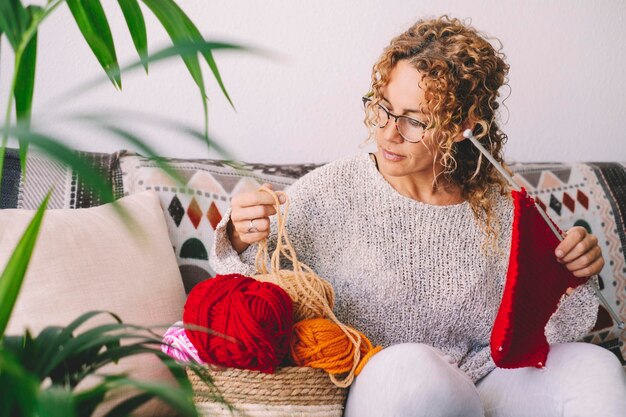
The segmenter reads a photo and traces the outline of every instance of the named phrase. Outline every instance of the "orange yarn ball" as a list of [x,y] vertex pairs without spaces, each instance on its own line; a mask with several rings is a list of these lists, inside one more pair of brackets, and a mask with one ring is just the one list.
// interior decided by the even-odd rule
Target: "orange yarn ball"
[[[294,324],[290,347],[292,358],[296,365],[322,369],[331,374],[336,375],[350,372],[353,366],[355,353],[355,346],[337,324],[325,318],[315,318],[300,321]],[[361,337],[360,352],[360,361],[354,375],[358,375],[371,356],[372,356],[383,348],[379,346],[374,348],[369,340],[362,333],[355,330]]]

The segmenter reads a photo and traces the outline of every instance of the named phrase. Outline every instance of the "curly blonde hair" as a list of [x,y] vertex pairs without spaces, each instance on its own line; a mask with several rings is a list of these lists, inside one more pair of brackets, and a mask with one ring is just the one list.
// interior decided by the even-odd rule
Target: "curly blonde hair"
[[499,224],[494,215],[494,193],[505,194],[508,189],[505,181],[491,164],[485,160],[469,140],[457,141],[466,121],[474,125],[474,135],[491,153],[498,162],[503,163],[502,149],[507,137],[496,122],[499,88],[507,83],[508,65],[504,62],[505,55],[497,50],[475,29],[457,19],[444,16],[436,19],[418,21],[405,32],[393,38],[373,67],[371,93],[373,99],[369,103],[365,121],[370,129],[370,140],[375,136],[375,130],[371,124],[373,113],[371,109],[383,99],[382,89],[389,82],[390,72],[400,60],[407,60],[421,73],[425,95],[424,111],[428,119],[428,129],[431,134],[434,154],[433,169],[439,164],[442,168],[435,176],[435,184],[441,175],[447,183],[460,187],[462,197],[467,200],[488,237],[489,246],[495,247],[499,232]]

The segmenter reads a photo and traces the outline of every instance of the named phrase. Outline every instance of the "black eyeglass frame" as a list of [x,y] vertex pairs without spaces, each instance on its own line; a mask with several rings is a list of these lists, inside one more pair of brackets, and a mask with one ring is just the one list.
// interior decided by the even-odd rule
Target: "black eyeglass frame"
[[[395,127],[401,137],[406,141],[412,143],[418,143],[423,140],[424,135],[427,128],[426,124],[414,118],[408,116],[400,115],[396,115],[390,112],[386,107],[379,103],[377,105],[384,110],[387,115],[387,120],[383,126],[378,126],[374,125],[375,127],[382,128],[386,127],[392,117],[394,120]],[[408,139],[403,135],[398,126],[398,119],[402,118],[414,122],[415,122],[422,127],[423,131],[421,138],[417,140],[412,140]],[[364,107],[367,108],[367,104],[373,100],[369,97],[363,96],[362,100]]]

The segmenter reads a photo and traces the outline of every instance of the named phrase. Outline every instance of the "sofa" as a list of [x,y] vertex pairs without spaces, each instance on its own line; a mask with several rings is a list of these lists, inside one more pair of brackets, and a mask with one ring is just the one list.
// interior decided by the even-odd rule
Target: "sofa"
[[[298,178],[317,167],[313,164],[267,164],[241,163],[235,166],[225,161],[204,159],[165,159],[183,179],[182,184],[166,174],[155,160],[124,150],[110,154],[79,152],[107,181],[115,198],[127,202],[128,210],[139,217],[138,224],[119,219],[114,210],[105,210],[102,201],[79,174],[71,169],[32,151],[26,162],[26,176],[22,173],[17,149],[7,149],[0,193],[0,209],[17,209],[0,211],[0,266],[4,265],[21,226],[19,213],[37,208],[49,189],[53,189],[49,205],[49,225],[57,228],[39,242],[21,294],[8,330],[16,332],[27,326],[37,330],[48,324],[61,324],[87,310],[106,309],[116,312],[127,322],[145,325],[170,324],[181,318],[186,294],[198,283],[214,275],[208,262],[208,255],[216,226],[229,206],[230,198],[240,192],[255,190],[263,183],[271,183],[276,190],[284,190]],[[562,230],[580,224],[597,236],[607,262],[598,278],[601,292],[622,320],[626,320],[626,163],[602,162],[596,163],[510,163],[516,181],[532,194]],[[582,340],[600,345],[614,353],[626,365],[626,337],[606,310],[601,306],[594,329]],[[151,362],[142,364],[144,377],[161,379],[166,371]],[[82,216],[72,214],[74,209],[81,209]]]

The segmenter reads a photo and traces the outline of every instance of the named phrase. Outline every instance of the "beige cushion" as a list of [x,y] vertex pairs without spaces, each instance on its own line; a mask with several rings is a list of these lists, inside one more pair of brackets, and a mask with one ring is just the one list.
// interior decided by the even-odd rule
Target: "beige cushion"
[[[6,334],[19,334],[26,326],[36,333],[48,325],[66,325],[81,314],[90,310],[107,310],[118,314],[124,322],[148,326],[170,324],[181,319],[185,298],[185,292],[158,198],[153,192],[147,191],[119,199],[119,203],[135,221],[137,228],[131,230],[110,204],[86,209],[68,209],[48,210],[45,215],[41,232]],[[30,210],[5,209],[0,211],[0,267],[4,268],[10,255],[34,213]],[[154,357],[144,355],[126,362],[126,366],[134,369],[132,376],[140,378],[167,379],[168,371]]]

